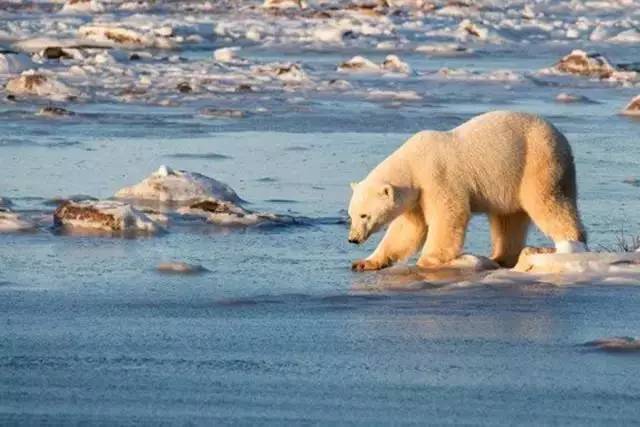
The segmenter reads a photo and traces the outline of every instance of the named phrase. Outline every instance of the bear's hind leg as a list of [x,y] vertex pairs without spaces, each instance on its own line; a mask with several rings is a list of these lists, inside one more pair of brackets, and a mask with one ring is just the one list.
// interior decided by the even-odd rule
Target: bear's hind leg
[[523,201],[523,207],[537,227],[546,235],[551,238],[556,245],[557,249],[568,247],[577,252],[586,250],[587,237],[582,224],[580,220],[576,204],[574,201],[562,196],[548,196],[546,197],[538,197],[532,200]]
[[505,215],[491,214],[489,216],[492,243],[493,249],[491,259],[503,267],[511,268],[516,264],[521,251],[525,247],[528,230],[530,223],[530,217],[524,212],[517,212],[517,213]]
[[376,270],[388,267],[394,263],[408,258],[416,252],[424,243],[427,232],[427,227],[424,220],[424,216],[420,208],[415,209],[404,213],[392,221],[387,230],[384,237],[374,252],[366,259],[354,261],[351,268],[356,271],[372,270]]

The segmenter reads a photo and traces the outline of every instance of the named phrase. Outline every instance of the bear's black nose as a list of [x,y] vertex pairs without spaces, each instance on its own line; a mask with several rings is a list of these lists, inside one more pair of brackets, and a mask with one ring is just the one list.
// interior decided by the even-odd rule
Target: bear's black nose
[[358,244],[359,242],[359,240],[355,238],[350,238],[348,239],[349,243]]

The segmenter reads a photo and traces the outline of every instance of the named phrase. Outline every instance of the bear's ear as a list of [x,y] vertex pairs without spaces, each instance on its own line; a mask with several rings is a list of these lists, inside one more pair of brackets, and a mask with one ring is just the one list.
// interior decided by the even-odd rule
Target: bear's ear
[[350,185],[352,190],[356,190],[355,189],[358,184],[357,182],[351,182]]
[[392,185],[390,184],[384,184],[381,189],[380,194],[381,196],[386,198],[393,199],[394,193],[394,189]]

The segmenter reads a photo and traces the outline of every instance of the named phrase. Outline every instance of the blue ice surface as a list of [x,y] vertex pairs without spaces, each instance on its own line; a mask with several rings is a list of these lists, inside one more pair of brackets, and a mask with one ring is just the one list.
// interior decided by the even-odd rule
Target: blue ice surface
[[[568,88],[600,102],[586,105],[559,105],[552,100],[563,88],[530,81],[515,84],[406,80],[401,88],[426,93],[423,101],[399,106],[328,97],[307,100],[301,109],[286,107],[286,98],[265,102],[272,113],[231,120],[202,118],[195,113],[201,105],[168,107],[110,104],[69,104],[77,116],[53,120],[32,115],[37,106],[26,103],[0,103],[0,195],[12,198],[18,210],[51,214],[46,199],[79,193],[106,198],[123,186],[135,183],[163,164],[200,172],[230,184],[255,209],[305,216],[313,220],[306,226],[246,229],[177,228],[159,237],[128,239],[61,235],[44,228],[36,233],[0,235],[0,423],[5,424],[329,424],[461,424],[576,425],[637,423],[640,400],[637,353],[615,354],[584,347],[583,343],[602,337],[640,334],[640,287],[595,283],[559,287],[539,281],[498,286],[408,278],[402,268],[387,274],[350,272],[349,261],[372,252],[379,235],[360,248],[347,244],[345,219],[350,182],[361,178],[413,132],[423,129],[448,129],[481,112],[496,108],[542,113],[570,138],[577,164],[581,211],[594,247],[614,245],[621,229],[634,234],[638,229],[639,189],[622,181],[637,176],[640,159],[637,121],[615,115],[636,90],[575,82]],[[502,68],[533,70],[552,64],[568,47],[480,54],[470,58],[428,58],[408,52],[404,57],[414,68],[471,67],[481,71]],[[470,223],[466,251],[482,254],[490,252],[486,220],[478,216]],[[210,272],[193,276],[160,275],[154,267],[171,259],[204,265]],[[295,57],[329,71],[347,53],[302,56]],[[287,58],[287,53],[255,49],[254,58]],[[614,50],[620,60],[628,60],[638,48]],[[549,244],[542,236],[532,231],[531,243]],[[371,87],[393,83],[372,80]],[[254,106],[255,98],[237,104]]]

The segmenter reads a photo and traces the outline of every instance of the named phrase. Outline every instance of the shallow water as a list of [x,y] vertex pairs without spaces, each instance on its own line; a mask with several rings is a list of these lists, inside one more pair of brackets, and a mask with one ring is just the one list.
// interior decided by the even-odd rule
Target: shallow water
[[[498,108],[542,113],[570,138],[576,160],[582,213],[593,248],[613,247],[621,230],[632,235],[639,229],[640,189],[623,180],[639,177],[638,121],[617,114],[638,89],[573,78],[495,82],[429,78],[424,75],[402,78],[337,76],[336,64],[358,53],[378,62],[386,55],[357,44],[351,47],[310,50],[295,46],[248,46],[241,56],[255,62],[300,61],[319,79],[346,78],[359,88],[417,91],[423,100],[408,102],[380,102],[340,93],[318,94],[306,89],[183,100],[171,108],[141,103],[120,103],[101,98],[63,104],[77,115],[52,119],[34,115],[42,100],[0,101],[0,195],[13,199],[17,212],[50,218],[50,198],[80,194],[107,199],[123,186],[135,183],[163,164],[199,172],[230,184],[252,209],[308,217],[303,225],[238,229],[181,225],[158,237],[126,239],[60,234],[44,225],[35,233],[0,234],[0,420],[5,424],[66,424],[86,422],[108,424],[315,423],[370,424],[630,424],[637,423],[640,391],[637,380],[638,353],[611,353],[582,345],[603,337],[640,335],[640,287],[612,282],[580,283],[558,286],[537,278],[488,285],[480,275],[422,275],[403,266],[381,273],[351,273],[350,261],[372,252],[380,236],[359,247],[347,244],[346,208],[350,182],[358,180],[411,134],[422,129],[448,129],[481,112]],[[637,46],[599,45],[580,40],[532,43],[503,46],[482,45],[469,57],[430,57],[409,51],[398,53],[415,70],[426,73],[446,67],[486,72],[503,68],[527,74],[551,65],[575,46],[602,49],[618,62],[632,62],[640,51]],[[482,255],[490,252],[486,220],[478,216],[471,222],[465,250]],[[173,259],[201,265],[210,271],[188,276],[160,274],[155,266]],[[210,61],[212,48],[226,44],[219,41],[181,47],[179,54],[191,61]],[[197,112],[208,106],[249,110],[247,118],[205,118]],[[579,93],[598,102],[590,104],[559,104],[553,100],[559,92]],[[533,230],[529,243],[548,244],[546,239]]]

